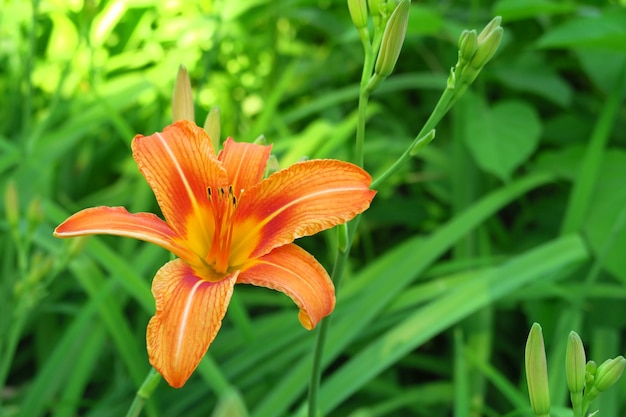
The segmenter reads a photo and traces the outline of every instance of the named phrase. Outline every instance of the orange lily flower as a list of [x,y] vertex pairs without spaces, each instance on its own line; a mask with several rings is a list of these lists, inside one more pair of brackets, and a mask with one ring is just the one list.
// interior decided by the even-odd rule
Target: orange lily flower
[[297,238],[313,234],[345,222],[367,209],[376,192],[369,189],[372,177],[354,164],[336,160],[312,160],[298,163],[262,179],[271,147],[227,140],[222,151],[216,156],[208,134],[192,122],[181,120],[150,136],[137,135],[132,142],[133,156],[140,170],[153,190],[165,220],[151,213],[130,214],[124,207],[98,207],[85,209],[73,215],[55,229],[54,236],[71,237],[95,234],[108,234],[135,238],[154,243],[172,252],[179,258],[165,264],[157,273],[151,285],[157,310],[147,326],[147,348],[150,362],[174,388],[182,387],[194,371],[218,332],[236,283],[250,284],[278,290],[289,296],[299,307],[299,319],[304,328],[311,329],[334,309],[335,301],[334,287],[325,269],[307,252],[292,243]]

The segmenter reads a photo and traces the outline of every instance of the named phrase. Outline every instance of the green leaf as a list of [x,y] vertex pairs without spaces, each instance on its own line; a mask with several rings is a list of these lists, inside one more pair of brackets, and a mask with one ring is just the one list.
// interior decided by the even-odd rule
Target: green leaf
[[481,99],[471,95],[465,106],[466,127],[465,140],[471,154],[479,167],[506,182],[510,179],[514,170],[527,160],[535,149],[539,141],[541,130],[541,122],[535,110],[525,102],[512,100],[499,103],[490,108]]
[[537,42],[537,46],[543,48],[585,48],[607,50],[622,52],[626,52],[626,11],[618,9],[612,9],[608,8],[603,14],[587,14],[571,20],[546,32]]
[[524,93],[532,93],[545,98],[563,107],[569,106],[572,100],[573,92],[571,88],[555,70],[551,66],[546,63],[546,57],[541,55],[536,51],[531,51],[527,53],[522,54],[516,59],[512,61],[508,60],[500,65],[492,71],[499,80],[510,87]]
[[576,7],[575,3],[544,0],[500,0],[493,8],[492,14],[502,16],[503,21],[507,22],[531,18],[535,18],[539,15],[550,15],[568,13],[574,11]]
[[395,363],[406,354],[448,327],[483,307],[514,291],[522,286],[544,278],[556,271],[584,261],[589,256],[580,236],[569,235],[547,243],[518,256],[500,266],[476,275],[475,279],[467,283],[431,302],[379,337],[375,339],[328,379],[320,392],[320,402],[323,414],[332,410],[346,398],[381,372]]

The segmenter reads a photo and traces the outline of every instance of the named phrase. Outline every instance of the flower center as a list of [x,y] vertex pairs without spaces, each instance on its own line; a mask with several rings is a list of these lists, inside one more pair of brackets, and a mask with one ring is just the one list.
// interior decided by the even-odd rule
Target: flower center
[[227,188],[223,187],[214,188],[208,187],[207,192],[208,198],[210,202],[214,221],[214,228],[213,239],[206,260],[214,269],[218,273],[226,273],[228,269],[233,226],[232,220],[238,204],[237,199],[234,195],[232,185]]

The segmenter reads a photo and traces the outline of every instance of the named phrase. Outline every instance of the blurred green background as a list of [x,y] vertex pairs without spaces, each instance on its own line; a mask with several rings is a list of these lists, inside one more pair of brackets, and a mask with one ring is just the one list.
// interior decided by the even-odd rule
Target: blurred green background
[[[493,16],[502,15],[505,36],[497,54],[438,128],[435,141],[382,186],[361,223],[330,330],[319,402],[322,414],[330,416],[530,416],[523,372],[524,343],[532,321],[543,324],[555,416],[569,415],[563,362],[568,331],[580,333],[590,358],[599,363],[626,351],[626,109],[623,98],[626,76],[626,9],[620,1],[452,0],[413,2],[405,44],[394,72],[371,97],[366,135],[365,167],[376,178],[408,147],[434,107],[457,58],[457,39],[463,29],[481,29]],[[145,326],[154,309],[149,282],[170,254],[151,244],[105,236],[63,241],[52,237],[53,228],[70,214],[93,205],[124,205],[131,211],[159,211],[153,196],[131,158],[132,136],[162,130],[171,120],[171,93],[179,64],[189,68],[199,125],[212,105],[222,108],[222,134],[249,141],[264,134],[283,168],[303,157],[353,159],[357,97],[364,52],[343,0],[164,1],[144,0],[0,0],[0,212],[0,416],[123,416],[149,368],[145,347]],[[176,391],[163,382],[145,408],[146,416],[226,416],[230,408],[245,407],[251,416],[297,415],[303,411],[316,334],[299,326],[296,307],[283,294],[239,285],[222,328],[205,359],[185,387]],[[337,235],[331,231],[298,242],[330,269]],[[603,417],[626,413],[626,382],[622,381],[596,401]]]

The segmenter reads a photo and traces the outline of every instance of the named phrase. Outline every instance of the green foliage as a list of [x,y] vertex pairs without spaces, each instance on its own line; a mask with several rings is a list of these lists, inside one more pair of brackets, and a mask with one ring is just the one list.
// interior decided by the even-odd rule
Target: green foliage
[[[381,184],[371,210],[362,215],[327,336],[318,406],[324,416],[399,415],[458,416],[531,415],[523,372],[524,343],[530,323],[541,322],[545,340],[553,415],[568,415],[569,402],[564,363],[569,331],[577,331],[598,363],[623,353],[626,291],[626,150],[624,92],[626,85],[626,8],[617,1],[498,0],[412,3],[405,40],[393,73],[373,90],[365,111],[364,165],[376,180],[409,148],[435,108],[458,57],[458,39],[464,29],[479,29],[500,14],[505,34],[497,53],[441,122],[423,132],[436,128],[436,139]],[[64,241],[52,237],[53,228],[73,212],[93,205],[124,205],[131,211],[159,212],[154,197],[135,166],[129,146],[134,134],[159,131],[171,121],[171,96],[178,66],[187,65],[194,90],[196,120],[200,125],[213,105],[221,107],[221,136],[251,141],[264,134],[282,168],[304,157],[354,160],[363,49],[345,2],[305,0],[208,2],[1,0],[0,9],[0,175],[0,273],[0,416],[123,416],[149,370],[145,346],[145,327],[155,308],[150,289],[151,277],[170,256],[158,247],[128,239],[97,237]],[[148,417],[247,414],[251,416],[303,415],[316,333],[304,330],[297,321],[297,308],[280,293],[241,286],[234,296],[223,327],[194,376],[180,391],[161,383],[143,410]],[[298,241],[330,270],[337,247],[335,231]],[[592,403],[605,417],[625,414],[626,386],[622,380]]]

